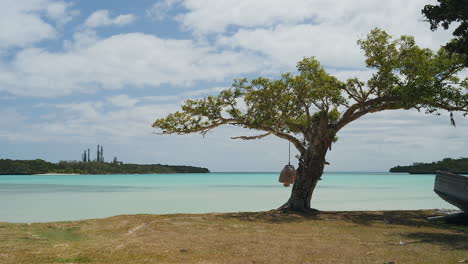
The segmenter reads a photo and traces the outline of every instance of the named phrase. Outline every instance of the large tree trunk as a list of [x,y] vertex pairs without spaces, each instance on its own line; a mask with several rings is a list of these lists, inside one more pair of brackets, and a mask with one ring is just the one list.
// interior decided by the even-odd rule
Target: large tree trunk
[[290,198],[284,205],[279,208],[281,210],[286,210],[308,212],[312,211],[310,204],[313,192],[322,175],[325,163],[325,156],[328,149],[324,146],[312,146],[305,151],[305,152],[301,154],[298,167],[296,180],[293,186]]

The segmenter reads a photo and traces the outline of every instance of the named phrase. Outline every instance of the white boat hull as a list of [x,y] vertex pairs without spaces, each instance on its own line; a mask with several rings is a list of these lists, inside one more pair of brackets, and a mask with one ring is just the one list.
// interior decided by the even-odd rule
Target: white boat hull
[[436,177],[435,179],[434,190],[441,198],[465,212],[468,212],[468,177],[456,174],[441,171],[437,171]]

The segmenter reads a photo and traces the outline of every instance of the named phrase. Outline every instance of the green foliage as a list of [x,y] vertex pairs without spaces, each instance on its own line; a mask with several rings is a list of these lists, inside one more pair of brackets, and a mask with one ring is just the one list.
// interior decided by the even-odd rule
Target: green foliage
[[23,175],[34,174],[46,173],[54,169],[55,164],[40,159],[32,160],[20,160],[0,159],[0,175],[5,174]]
[[134,164],[107,163],[103,162],[89,162],[85,163],[73,161],[61,161],[56,165],[55,172],[62,173],[98,174],[140,174],[163,173],[206,173],[210,171],[205,168],[194,167],[190,166],[176,166],[156,164],[150,164],[146,165]]
[[428,49],[422,49],[416,46],[414,38],[409,36],[403,36],[395,41],[385,32],[374,28],[367,39],[358,41],[367,58],[366,63],[369,68],[378,70],[367,83],[372,95],[383,98],[398,98],[400,102],[395,102],[395,108],[407,109],[414,108],[418,109],[424,108],[429,112],[433,112],[440,108],[457,108],[467,111],[468,97],[466,93],[467,84],[457,85],[462,81],[454,72],[459,72],[464,68],[463,61],[466,56],[450,56],[446,50],[442,49],[436,53]]
[[143,165],[135,164],[110,163],[100,162],[61,161],[58,163],[52,163],[42,160],[18,160],[0,159],[0,175],[26,175],[48,173],[66,173],[89,174],[141,174],[164,173],[208,173],[209,169],[189,166],[176,166],[156,164]]
[[413,174],[434,174],[437,170],[448,171],[453,173],[464,174],[468,174],[468,158],[462,158],[456,159],[446,158],[441,161],[434,162],[430,163],[415,163],[409,166],[397,166],[390,169],[390,172],[405,172]]
[[[446,44],[446,48],[451,52],[459,53],[468,55],[468,0],[438,0],[439,4],[437,5],[426,5],[422,11],[430,23],[431,27],[431,30],[436,30],[441,25],[446,31],[452,22],[454,22],[458,25],[453,32],[454,39]],[[466,61],[466,65],[468,65],[468,58]]]
[[417,46],[413,37],[405,35],[395,40],[383,30],[373,29],[366,39],[357,41],[366,56],[366,66],[376,71],[366,83],[356,78],[351,78],[344,82],[329,74],[314,57],[306,57],[297,63],[298,74],[286,73],[278,79],[260,77],[249,81],[245,78],[235,79],[231,88],[223,91],[218,95],[196,100],[187,100],[180,110],[154,122],[153,127],[160,129],[162,134],[184,134],[197,132],[203,134],[216,127],[227,124],[266,132],[260,135],[236,137],[243,139],[256,139],[272,135],[291,141],[301,153],[312,145],[327,149],[336,139],[336,133],[349,123],[369,113],[398,109],[415,109],[438,114],[438,110],[461,111],[466,114],[468,110],[468,79],[462,80],[456,75],[464,69],[465,55],[451,55],[444,49],[435,52]]

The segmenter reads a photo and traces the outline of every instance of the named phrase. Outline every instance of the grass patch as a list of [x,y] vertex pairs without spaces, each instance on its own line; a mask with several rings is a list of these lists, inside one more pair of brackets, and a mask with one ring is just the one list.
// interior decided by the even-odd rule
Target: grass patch
[[79,227],[61,227],[49,226],[46,230],[38,232],[38,236],[47,240],[51,242],[58,242],[56,241],[69,242],[79,241],[83,238],[83,234],[79,232]]
[[468,232],[465,226],[427,222],[426,217],[435,215],[432,210],[419,211],[345,212],[323,212],[313,215],[290,214],[277,211],[247,213],[156,215],[124,215],[101,219],[54,223],[18,224],[1,223],[0,234],[0,263],[5,264],[32,263],[102,263],[129,264],[164,263],[389,263],[457,263],[468,258]]
[[80,257],[68,258],[58,258],[53,260],[52,262],[57,263],[88,263],[92,261],[90,258],[79,256]]

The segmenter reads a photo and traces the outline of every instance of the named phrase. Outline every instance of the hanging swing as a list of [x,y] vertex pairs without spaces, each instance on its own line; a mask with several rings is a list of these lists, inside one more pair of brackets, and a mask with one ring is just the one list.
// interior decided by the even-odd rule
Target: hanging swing
[[284,188],[285,187],[288,187],[295,182],[296,176],[296,171],[294,167],[290,163],[290,141],[289,144],[289,160],[288,164],[284,167],[280,174],[279,178],[279,182],[283,183]]

